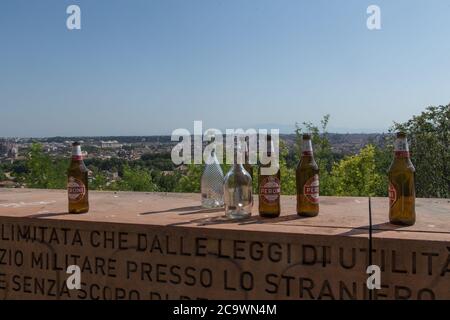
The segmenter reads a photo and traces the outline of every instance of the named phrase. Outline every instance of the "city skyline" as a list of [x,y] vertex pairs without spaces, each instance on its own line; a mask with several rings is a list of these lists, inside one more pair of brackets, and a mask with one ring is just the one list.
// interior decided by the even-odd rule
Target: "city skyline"
[[[347,1],[343,3],[324,1],[267,0],[239,1],[161,1],[65,1],[49,0],[37,2],[5,0],[0,11],[0,37],[3,45],[0,54],[0,137],[109,136],[137,136],[168,135],[177,128],[192,129],[194,120],[202,120],[208,129],[278,127],[282,133],[292,133],[295,123],[310,122],[318,124],[325,114],[330,114],[329,132],[386,132],[394,121],[403,122],[420,113],[429,105],[447,105],[450,101],[449,48],[450,27],[447,22],[450,3],[445,0],[435,0],[432,6],[420,1]],[[74,3],[81,8],[81,30],[68,30],[66,8]],[[369,30],[366,26],[368,5],[379,5],[381,12],[381,30]]]

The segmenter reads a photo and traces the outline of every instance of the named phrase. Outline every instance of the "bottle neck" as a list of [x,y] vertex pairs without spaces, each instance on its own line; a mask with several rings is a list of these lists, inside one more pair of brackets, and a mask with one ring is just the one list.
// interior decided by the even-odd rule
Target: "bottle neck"
[[244,160],[245,164],[249,164],[249,143],[248,141],[244,141],[244,145],[243,143],[244,149]]
[[409,148],[406,136],[405,138],[396,138],[395,144],[394,147],[395,158],[408,158],[410,157]]
[[302,156],[308,156],[312,157],[313,156],[313,152],[311,140],[309,139],[307,140],[303,140],[302,151]]
[[215,149],[215,145],[214,145],[212,150],[210,154],[210,157],[214,159],[215,160],[217,158]]
[[81,147],[79,146],[73,146],[72,149],[72,160],[75,161],[82,161],[83,159],[83,157],[81,151]]
[[239,138],[240,137],[237,137],[234,143],[234,167],[236,168],[243,165],[245,162],[245,147],[243,147],[243,142],[242,144]]
[[243,164],[241,164],[235,163],[233,166],[234,170],[243,170],[244,168]]
[[[245,156],[245,152],[242,148],[242,146],[239,140],[235,143],[234,156],[234,162],[233,166],[234,170],[241,170],[243,167],[243,163],[245,163]],[[244,159],[242,159],[242,155],[244,158]]]
[[212,150],[209,154],[208,158],[206,160],[206,164],[210,164],[215,163],[217,158],[214,150]]
[[272,140],[269,140],[268,143],[267,150],[267,154],[269,158],[270,156],[271,158],[272,154],[274,154],[274,145]]

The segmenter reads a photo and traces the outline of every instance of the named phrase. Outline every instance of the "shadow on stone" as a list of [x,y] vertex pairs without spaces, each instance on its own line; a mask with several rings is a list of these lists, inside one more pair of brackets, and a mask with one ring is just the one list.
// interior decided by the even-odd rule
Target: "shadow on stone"
[[397,230],[407,228],[408,226],[395,225],[388,222],[384,222],[386,223],[381,223],[373,225],[372,226],[372,233],[386,231],[393,230]]
[[[288,221],[297,220],[310,219],[310,217],[302,217],[295,214],[293,215],[283,216],[275,218],[266,218],[258,216],[249,217],[249,218],[235,220],[227,218],[226,216],[212,217],[208,217],[190,220],[191,221],[173,223],[169,225],[171,226],[185,225],[192,224],[196,224],[200,226],[203,226],[219,224],[236,224],[241,225],[258,224],[271,223],[284,222]],[[224,209],[222,209],[211,211],[213,212],[217,212]],[[209,211],[207,211],[199,211],[205,213]]]
[[197,214],[200,213],[209,213],[224,212],[224,208],[208,209],[203,208],[200,210],[189,212],[185,212],[178,214],[181,215]]
[[182,207],[165,210],[154,211],[142,213],[138,214],[141,215],[148,215],[162,213],[167,213],[180,212],[179,215],[185,215],[203,213],[212,213],[219,212],[224,210],[223,208],[211,209],[206,209],[201,206],[188,206],[186,207]]
[[196,224],[199,226],[217,225],[220,224],[235,224],[248,220],[248,217],[247,219],[235,220],[229,218],[225,216],[221,216],[217,217],[208,217],[190,220],[190,221],[174,223],[173,223],[168,226],[175,226],[192,224]]
[[290,221],[295,220],[302,220],[311,218],[309,217],[302,217],[296,214],[292,215],[282,216],[275,218],[271,218],[256,216],[250,218],[238,224],[245,225],[252,224],[256,224],[273,223]]
[[[386,222],[387,223],[383,223],[372,225],[372,234],[379,233],[386,231],[394,231],[405,228],[406,226],[393,225],[393,224]],[[338,235],[344,236],[365,235],[369,233],[370,226],[366,224],[366,226],[357,227],[345,232]]]
[[51,213],[50,212],[48,213],[35,214],[27,216],[27,218],[40,218],[53,217],[58,216],[71,215],[67,212]]

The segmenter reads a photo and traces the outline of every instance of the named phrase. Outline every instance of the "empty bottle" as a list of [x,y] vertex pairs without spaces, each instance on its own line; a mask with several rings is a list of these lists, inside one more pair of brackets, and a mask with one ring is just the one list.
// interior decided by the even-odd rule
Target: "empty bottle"
[[251,213],[253,205],[252,184],[252,179],[249,173],[244,169],[242,157],[237,155],[242,155],[243,150],[242,150],[240,141],[238,139],[235,143],[235,156],[234,163],[225,177],[224,191],[225,213],[228,218],[233,219],[242,219],[251,216]]
[[224,174],[217,158],[214,148],[209,157],[206,163],[201,179],[201,192],[202,206],[205,208],[216,208],[223,207],[224,203],[223,196]]

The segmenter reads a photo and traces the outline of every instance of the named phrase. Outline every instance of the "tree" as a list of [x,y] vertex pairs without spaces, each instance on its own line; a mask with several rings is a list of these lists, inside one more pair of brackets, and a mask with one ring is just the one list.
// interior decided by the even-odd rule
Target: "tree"
[[123,168],[123,174],[121,180],[117,184],[119,190],[126,191],[132,191],[151,192],[158,191],[158,187],[153,183],[150,171],[146,169],[136,168],[131,168],[126,164]]
[[295,168],[288,168],[286,159],[288,155],[288,149],[282,141],[280,141],[279,150],[279,159],[281,179],[281,190],[282,194],[289,195],[296,194],[296,172]]
[[153,181],[158,187],[159,191],[164,192],[173,192],[177,186],[181,177],[179,172],[173,171],[169,173],[166,173],[162,171],[157,170],[153,170],[152,173],[152,177]]
[[20,160],[22,161],[15,161],[11,166],[10,170],[7,169],[6,171],[11,171],[14,176],[16,177],[18,176],[22,176],[28,173],[28,168],[26,164],[26,161]]
[[376,170],[376,148],[372,145],[368,145],[362,149],[358,155],[348,156],[333,166],[331,173],[331,182],[335,195],[340,196],[376,196],[384,187],[386,185],[384,175],[380,175]]
[[380,196],[384,197],[388,196],[388,170],[392,161],[393,155],[393,143],[392,139],[389,139],[391,142],[387,144],[384,148],[379,148],[381,147],[374,146],[375,150],[375,171],[381,179],[380,183],[376,187],[374,190],[376,196]]
[[44,154],[41,144],[33,143],[29,153],[27,156],[26,164],[28,172],[25,177],[25,181],[29,187],[34,188],[57,189],[66,189],[67,179],[66,171],[68,167],[68,163],[67,160],[59,159],[52,160],[48,155]]
[[107,181],[107,179],[106,175],[95,167],[91,167],[88,169],[92,171],[92,176],[89,182],[89,188],[93,190],[108,190]]
[[410,143],[411,159],[416,169],[416,193],[418,197],[427,197],[450,198],[450,104],[445,106],[430,106],[421,114],[404,123],[395,123],[392,130],[406,132]]
[[185,192],[196,193],[200,192],[201,176],[203,171],[204,165],[187,164],[188,168],[186,174],[181,177],[178,184],[175,189],[176,192]]

